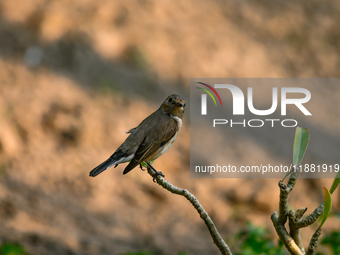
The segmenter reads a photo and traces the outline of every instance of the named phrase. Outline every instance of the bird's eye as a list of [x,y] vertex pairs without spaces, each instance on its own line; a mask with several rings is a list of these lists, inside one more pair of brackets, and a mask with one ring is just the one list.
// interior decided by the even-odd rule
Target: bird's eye
[[168,101],[169,103],[172,102],[172,98],[169,98]]

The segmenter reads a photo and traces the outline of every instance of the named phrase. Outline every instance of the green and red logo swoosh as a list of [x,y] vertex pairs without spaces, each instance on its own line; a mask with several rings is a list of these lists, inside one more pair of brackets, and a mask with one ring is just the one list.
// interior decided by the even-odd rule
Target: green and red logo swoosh
[[[207,84],[200,82],[196,82],[198,83],[205,86],[211,90],[217,97],[218,98],[221,105],[222,107],[222,102],[220,97],[216,90],[211,86]],[[213,100],[215,104],[216,107],[217,105],[216,101],[214,97],[211,93],[211,92],[206,89],[199,87],[197,87],[197,88],[202,90],[206,92]]]

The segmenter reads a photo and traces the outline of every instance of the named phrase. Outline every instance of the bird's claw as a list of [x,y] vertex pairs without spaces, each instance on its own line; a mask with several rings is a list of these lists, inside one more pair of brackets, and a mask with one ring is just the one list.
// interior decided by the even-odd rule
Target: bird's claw
[[158,171],[148,162],[146,162],[147,164],[155,173],[153,177],[153,182],[157,182],[156,181],[157,176],[162,176],[163,178],[165,177],[162,172]]
[[140,167],[142,171],[145,171],[145,168],[144,170],[142,164],[140,164]]
[[153,182],[157,182],[156,181],[157,176],[162,176],[164,178],[165,177],[163,173],[159,171],[155,171],[155,175],[153,177]]

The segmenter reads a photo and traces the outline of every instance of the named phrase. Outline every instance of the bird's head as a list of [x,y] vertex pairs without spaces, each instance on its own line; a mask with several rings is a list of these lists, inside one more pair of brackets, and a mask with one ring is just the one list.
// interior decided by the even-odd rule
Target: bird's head
[[181,118],[183,117],[184,111],[184,110],[186,103],[183,97],[182,97],[179,95],[173,94],[169,96],[165,100],[160,107],[160,110],[166,113],[167,114]]

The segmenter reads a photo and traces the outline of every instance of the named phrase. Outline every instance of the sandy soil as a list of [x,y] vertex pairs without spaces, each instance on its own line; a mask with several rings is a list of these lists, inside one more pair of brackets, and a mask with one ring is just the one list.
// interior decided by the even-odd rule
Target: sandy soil
[[[194,77],[338,77],[340,60],[340,14],[340,4],[337,0],[300,2],[292,1],[202,1],[185,0],[179,2],[142,0],[138,1],[80,0],[1,0],[0,5],[0,243],[8,241],[23,245],[28,254],[121,254],[126,252],[151,251],[157,254],[176,254],[182,250],[190,254],[219,254],[198,214],[184,198],[170,194],[154,183],[148,174],[137,169],[123,177],[123,166],[109,170],[95,178],[88,178],[88,172],[112,153],[126,139],[124,132],[135,126],[156,108],[170,93],[178,93],[189,99],[189,78]],[[249,220],[274,232],[270,219],[271,213],[278,208],[278,195],[277,180],[267,179],[189,179],[189,117],[186,113],[182,130],[173,147],[154,164],[170,182],[195,194],[215,222],[223,237],[230,239]],[[322,186],[330,187],[331,180],[300,180],[290,201],[293,208],[307,207],[312,211],[323,199]],[[308,123],[328,134],[330,139],[339,141],[338,100],[339,89],[335,87],[319,96],[330,98],[329,103],[318,110],[324,112],[322,123]],[[279,158],[280,149],[267,154],[265,146],[258,146],[259,141],[255,139],[247,142],[251,155],[245,156],[242,147],[236,148],[234,159],[249,164],[259,156],[265,160]],[[340,221],[334,217],[331,224],[325,226],[327,230],[339,229]],[[334,197],[334,210],[340,211],[339,192]],[[304,230],[305,243],[310,238],[313,228]],[[231,138],[232,145],[245,142]]]

